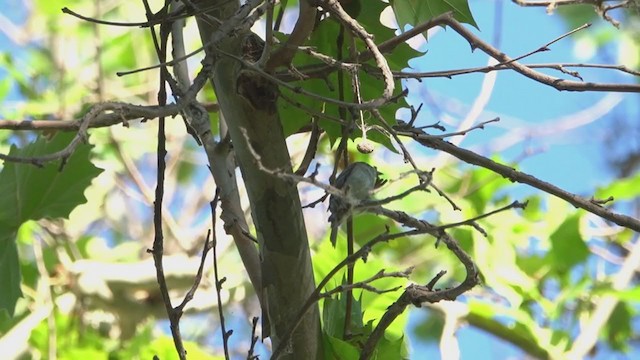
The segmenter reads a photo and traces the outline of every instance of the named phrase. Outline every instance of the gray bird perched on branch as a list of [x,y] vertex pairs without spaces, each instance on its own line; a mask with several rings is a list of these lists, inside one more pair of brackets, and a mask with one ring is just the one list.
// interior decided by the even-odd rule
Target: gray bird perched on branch
[[333,186],[343,191],[343,195],[331,195],[328,210],[332,214],[328,217],[331,225],[331,232],[330,239],[334,248],[336,244],[338,226],[352,213],[353,207],[360,202],[368,199],[374,189],[383,185],[387,181],[380,178],[380,174],[375,167],[363,162],[353,162],[340,173]]

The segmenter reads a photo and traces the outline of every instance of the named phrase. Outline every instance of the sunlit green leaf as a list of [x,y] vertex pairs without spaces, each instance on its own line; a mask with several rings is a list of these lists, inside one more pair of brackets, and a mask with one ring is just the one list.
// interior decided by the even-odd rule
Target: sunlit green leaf
[[[326,298],[324,302],[323,311],[323,330],[329,335],[338,338],[343,338],[345,326],[346,293],[344,293],[337,298]],[[362,320],[362,315],[361,302],[353,298],[351,310],[351,324],[350,329],[352,333],[357,334],[361,333],[363,325]]]
[[[311,115],[304,110],[311,109],[316,113],[336,118],[346,117],[342,120],[350,120],[352,115],[347,111],[341,112],[338,106],[315,98],[283,90],[279,103],[285,134],[290,134],[311,121]],[[348,59],[350,43],[346,36],[341,48],[337,45],[341,30],[339,23],[330,17],[319,23],[312,34],[309,43],[317,52],[335,57],[340,49],[342,53],[341,59]],[[372,34],[378,43],[382,42],[395,36],[394,32],[380,23],[380,14],[387,5],[379,0],[367,1],[367,10],[360,13],[358,20],[368,32]],[[338,72],[334,70],[321,79],[307,79],[296,84],[308,91],[327,98],[340,99],[340,82]],[[373,100],[380,97],[384,82],[373,71],[359,71],[360,95],[363,101]],[[387,61],[392,70],[401,70],[407,67],[410,59],[421,55],[404,43],[396,47],[393,52],[386,55]],[[387,123],[394,124],[397,109],[408,106],[403,98],[382,107],[380,112]],[[320,116],[320,127],[334,140],[342,136],[340,124]],[[298,54],[294,59],[295,67],[302,70],[306,67],[324,65],[319,61],[305,54]],[[343,101],[353,102],[355,94],[352,90],[350,73],[342,74]],[[372,130],[369,139],[383,145],[391,150],[396,151],[388,137]],[[376,125],[378,120],[368,113],[355,113],[358,124],[361,116],[367,125]],[[355,40],[358,51],[363,51],[367,49],[361,40]],[[355,129],[350,138],[362,137],[361,129]],[[395,81],[395,94],[402,92],[400,81]],[[376,67],[374,60],[370,60],[366,63],[369,68]]]
[[637,198],[640,194],[640,172],[639,172],[633,176],[623,179],[617,180],[606,186],[598,189],[595,196],[599,200],[603,200],[613,196],[614,200],[627,200]]
[[640,286],[637,286],[632,288],[613,292],[613,295],[617,297],[618,299],[631,302],[640,303]]
[[569,270],[578,264],[583,262],[589,255],[589,250],[584,241],[580,233],[579,224],[580,217],[577,213],[570,216],[551,234],[550,238],[552,247],[549,253],[551,259],[558,272],[563,273]]
[[[51,163],[39,168],[33,165],[6,162],[0,173],[0,192],[7,195],[0,198],[0,274],[0,307],[12,313],[17,299],[20,295],[20,271],[15,242],[17,231],[21,224],[32,219],[67,217],[73,208],[86,201],[83,192],[90,183],[102,170],[97,168],[90,162],[88,157],[90,146],[80,145],[69,159],[63,171],[59,171],[59,164]],[[21,149],[13,146],[9,155],[20,157],[36,157],[54,153],[62,149],[70,142],[74,134],[57,134],[52,141],[41,138]],[[44,261],[50,265],[55,261],[51,259],[53,253],[47,252]]]
[[[90,162],[88,157],[90,146],[80,145],[60,172],[60,162],[51,162],[40,168],[29,164],[6,163],[0,174],[0,191],[11,196],[4,196],[0,198],[0,222],[10,225],[17,226],[26,221],[31,219],[67,217],[71,211],[78,205],[86,202],[83,192],[90,183],[92,179],[102,171],[96,167]],[[36,157],[51,154],[61,150],[67,146],[74,137],[74,133],[59,133],[51,141],[41,138],[22,149],[13,146],[9,155],[20,157]]]
[[372,356],[372,359],[381,360],[387,359],[391,359],[391,358],[400,360],[409,359],[408,353],[405,344],[404,337],[399,338],[395,339],[390,339],[384,336],[380,340]]
[[324,345],[325,359],[328,360],[354,360],[359,359],[359,355],[360,353],[359,349],[345,341],[327,334],[324,334],[323,339],[325,346]]
[[477,28],[477,25],[472,15],[468,5],[468,0],[430,0],[426,1],[420,0],[390,0],[391,4],[401,29],[406,25],[416,26],[446,12],[451,11],[455,19],[461,22],[469,24]]

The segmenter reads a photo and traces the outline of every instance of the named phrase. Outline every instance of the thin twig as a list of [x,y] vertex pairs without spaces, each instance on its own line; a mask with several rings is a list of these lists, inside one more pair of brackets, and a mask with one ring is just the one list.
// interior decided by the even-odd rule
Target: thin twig
[[88,135],[87,130],[91,120],[104,111],[118,109],[122,103],[106,102],[105,103],[97,104],[83,117],[78,127],[78,132],[69,144],[63,149],[54,153],[50,154],[33,157],[19,157],[10,155],[0,154],[0,160],[22,163],[30,163],[39,167],[43,166],[45,163],[62,159],[61,169],[80,143],[87,142]]
[[258,321],[258,317],[253,317],[252,320],[251,342],[247,355],[247,360],[254,360],[258,359],[258,356],[253,354],[255,347],[256,344],[259,338],[256,334],[256,330]]
[[[180,332],[179,323],[181,313],[174,311],[168,291],[168,286],[165,279],[163,266],[164,244],[163,223],[162,218],[166,164],[165,157],[167,153],[166,148],[165,121],[164,117],[160,117],[159,120],[157,138],[157,167],[153,222],[154,226],[154,237],[153,248],[147,251],[152,253],[153,258],[156,270],[156,275],[166,312],[169,319],[172,336],[177,353],[181,360],[186,360],[186,353]],[[150,30],[156,52],[160,61],[166,60],[166,49],[167,39],[165,35],[159,42],[153,26]],[[159,105],[165,105],[167,100],[166,81],[166,71],[160,71],[160,83],[158,93],[158,101]],[[143,0],[148,19],[152,13],[147,0]]]
[[310,136],[308,145],[300,165],[294,174],[302,176],[307,172],[309,166],[314,158],[315,157],[321,132],[317,120],[313,118],[312,123],[312,128]]
[[239,62],[248,69],[271,81],[277,85],[295,93],[299,93],[314,99],[324,102],[333,104],[338,106],[355,110],[363,110],[377,108],[383,105],[394,97],[372,100],[359,104],[339,100],[314,93],[298,86],[292,85],[266,72],[254,64],[245,60],[240,57],[216,47],[215,52],[233,59]]
[[[232,331],[227,332],[226,329],[225,320],[223,310],[223,305],[221,295],[222,286],[226,278],[219,279],[216,246],[217,246],[216,227],[216,211],[219,200],[219,196],[220,190],[216,188],[214,199],[210,203],[212,223],[212,230],[209,232],[212,233],[212,244],[214,275],[215,285],[218,307],[218,313],[221,329],[225,359],[230,359],[228,345],[228,340],[232,333]],[[209,235],[208,233],[207,238],[208,240]],[[254,325],[254,331],[255,329],[255,323]]]
[[533,80],[550,86],[561,91],[601,91],[624,92],[640,92],[640,84],[619,84],[601,83],[579,82],[553,77],[533,70],[511,59],[511,58],[494,47],[480,39],[450,15],[444,22],[465,39],[474,48],[478,48],[487,54],[499,61],[506,64],[515,71]]
[[400,147],[403,153],[405,160],[409,162],[412,166],[416,172],[421,183],[427,183],[442,197],[447,200],[454,210],[461,210],[446,193],[439,189],[440,188],[433,183],[431,177],[426,178],[424,172],[420,171],[417,166],[410,153],[406,148],[398,136],[396,132],[392,127],[388,125],[380,113],[375,108],[372,112],[382,125],[392,136],[396,142]]
[[563,190],[556,186],[535,177],[494,161],[468,150],[456,146],[439,138],[417,132],[413,132],[401,135],[410,136],[419,143],[425,146],[448,153],[467,163],[483,167],[495,172],[512,181],[526,184],[562,199],[577,207],[585,210],[624,227],[640,232],[640,221],[631,217],[617,213],[589,200]]
[[[210,240],[210,231],[205,238],[205,243],[204,243],[199,266],[191,288],[189,289],[180,305],[174,308],[174,312],[175,311],[181,314],[184,312],[184,309],[188,302],[192,300],[194,296],[196,291],[200,284],[202,278],[206,257],[209,251],[212,247]],[[215,232],[213,236],[215,242]]]
[[350,283],[339,285],[332,289],[319,294],[319,298],[327,298],[339,293],[344,293],[349,292],[355,289],[362,289],[373,293],[380,294],[397,291],[402,287],[400,286],[382,290],[381,290],[370,285],[370,283],[376,280],[384,278],[408,278],[413,270],[413,266],[401,272],[387,272],[383,269],[374,275],[364,280],[350,284]]
[[215,4],[213,5],[209,5],[192,12],[180,10],[179,12],[170,13],[165,17],[160,17],[152,16],[151,19],[144,22],[120,22],[108,21],[85,16],[75,12],[67,7],[64,7],[60,10],[64,13],[88,22],[104,25],[124,27],[142,27],[142,28],[155,26],[167,22],[169,23],[179,19],[184,19],[207,12],[214,9],[220,5]]
[[329,272],[320,282],[312,294],[307,299],[303,305],[297,312],[294,318],[296,320],[292,328],[288,329],[282,338],[277,348],[273,351],[272,356],[273,359],[277,359],[279,355],[284,349],[291,336],[301,321],[303,317],[320,298],[321,291],[332,278],[344,267],[360,258],[366,258],[371,250],[373,246],[381,242],[387,242],[402,237],[415,235],[419,234],[415,230],[412,230],[399,233],[391,234],[385,233],[374,238],[357,251],[344,259],[331,270]]
[[357,35],[366,45],[382,74],[384,81],[384,89],[381,98],[362,102],[362,104],[369,104],[371,108],[376,108],[385,104],[392,98],[395,86],[392,74],[386,59],[382,54],[380,50],[373,40],[373,36],[367,32],[362,26],[345,11],[337,0],[319,0],[319,5],[336,17],[353,33]]
[[549,46],[567,37],[572,35],[577,32],[585,29],[591,26],[590,22],[581,26],[570,31],[556,38],[535,50],[532,51],[514,58],[508,61],[494,65],[492,66],[498,66],[507,65],[510,63],[515,62],[540,52],[549,51]]

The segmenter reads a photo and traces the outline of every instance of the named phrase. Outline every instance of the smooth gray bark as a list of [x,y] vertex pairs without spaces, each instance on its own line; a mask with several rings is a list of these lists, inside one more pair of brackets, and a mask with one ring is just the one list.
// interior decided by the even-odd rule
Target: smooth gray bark
[[[262,296],[270,322],[270,334],[274,349],[281,342],[281,338],[298,319],[293,318],[315,288],[307,236],[298,192],[295,184],[261,170],[259,164],[269,169],[291,172],[290,157],[276,106],[277,88],[257,75],[242,69],[242,64],[236,60],[216,53],[216,48],[207,48],[215,58],[212,81],[221,110],[225,117],[237,160],[240,167],[250,202],[252,214],[260,247],[262,279],[262,289],[256,289]],[[322,343],[318,308],[314,307],[304,318],[288,343],[283,358],[300,359],[321,359]],[[241,57],[247,48],[247,40],[256,35],[237,31],[233,36],[218,43],[217,48]],[[216,29],[216,22],[199,17],[198,23],[202,40],[205,44]],[[221,21],[229,19],[237,8],[236,4],[225,9],[220,8],[208,13]],[[216,1],[199,1],[204,5],[211,5]],[[226,1],[217,1],[222,4]]]

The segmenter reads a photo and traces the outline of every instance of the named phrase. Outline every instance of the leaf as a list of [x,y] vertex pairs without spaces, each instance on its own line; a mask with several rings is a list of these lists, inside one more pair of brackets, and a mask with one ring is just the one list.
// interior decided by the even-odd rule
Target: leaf
[[589,255],[589,250],[581,236],[579,229],[579,223],[580,217],[577,212],[565,219],[555,231],[550,236],[551,247],[549,254],[552,262],[559,273],[565,273],[576,265],[586,260]]
[[598,14],[592,8],[585,6],[561,6],[554,9],[557,13],[566,23],[566,27],[569,29],[573,29],[578,27],[586,23],[591,23],[598,20]]
[[20,287],[21,276],[20,275],[20,267],[15,239],[17,228],[8,228],[0,225],[0,311],[5,310],[11,316],[13,316],[16,302],[22,295]]
[[[462,183],[471,184],[469,191],[465,196],[465,200],[469,201],[473,206],[473,210],[478,214],[485,212],[488,205],[491,204],[491,201],[496,199],[501,190],[511,185],[509,181],[503,178],[491,171],[483,168],[477,168],[467,173],[472,177],[469,179],[463,179]],[[500,161],[500,159],[494,156],[494,161]]]
[[323,337],[324,343],[324,349],[325,353],[324,358],[328,360],[354,360],[359,359],[359,350],[354,346],[345,341],[335,337],[329,335],[325,333]]
[[390,359],[409,359],[406,349],[404,338],[404,336],[397,339],[390,339],[385,336],[383,336],[378,343],[374,352],[371,359],[381,360]]
[[616,306],[609,319],[606,323],[605,331],[604,331],[609,345],[613,349],[618,351],[625,352],[629,350],[629,340],[635,334],[631,326],[631,321],[633,317],[632,311],[627,304],[619,302]]
[[[288,91],[283,91],[283,95],[278,102],[285,135],[289,135],[310,122],[312,116],[306,111],[310,109],[321,114],[336,118],[351,117],[347,110],[342,116],[338,106],[318,99]],[[312,34],[308,43],[316,51],[334,58],[338,58],[339,47],[337,42],[340,32],[340,24],[329,16],[320,22]],[[361,11],[357,21],[380,43],[395,36],[394,31],[380,24],[380,14],[389,5],[379,0],[366,2],[366,11]],[[319,96],[339,99],[339,74],[334,70],[322,79],[314,78],[296,82],[293,86],[297,86]],[[360,96],[365,102],[380,97],[384,86],[382,79],[372,71],[359,71]],[[391,69],[398,71],[408,67],[409,60],[422,54],[418,51],[411,49],[406,43],[402,43],[385,56]],[[395,115],[398,109],[408,106],[403,98],[382,107],[380,111],[386,122],[391,125],[395,124]],[[319,126],[326,131],[333,142],[342,135],[340,123],[319,116]],[[311,66],[321,65],[320,61],[300,52],[293,60],[294,67],[303,71]],[[372,131],[368,138],[396,152],[388,136]],[[343,80],[344,100],[351,101],[355,98],[351,85],[351,76],[344,72]],[[377,119],[364,111],[363,118],[366,124],[372,126],[377,125]],[[341,48],[343,60],[349,53],[348,35]],[[377,68],[373,59],[363,64],[363,68]],[[358,51],[366,50],[364,43],[357,38],[356,43]],[[395,94],[402,92],[400,81],[395,81]],[[363,135],[357,128],[351,135],[352,139]]]
[[7,77],[7,78],[0,80],[0,100],[3,100],[8,95],[12,88],[13,84],[13,83],[12,79]]
[[636,303],[640,303],[640,286],[635,287],[618,291],[612,291],[608,292],[620,300],[632,302]]
[[419,321],[417,321],[417,324],[412,330],[413,335],[421,341],[426,343],[437,344],[441,337],[444,328],[445,322],[444,318],[432,312],[424,312],[424,314],[412,314],[412,316],[420,317]]
[[[69,159],[63,170],[59,172],[59,164],[50,163],[41,168],[28,164],[20,164],[5,162],[4,167],[0,172],[0,206],[0,310],[5,309],[12,315],[17,299],[21,296],[20,287],[20,271],[17,250],[15,241],[18,229],[23,222],[45,218],[68,217],[69,213],[78,205],[87,201],[82,192],[89,186],[92,179],[102,171],[91,163],[88,156],[91,147],[87,145],[80,145]],[[62,149],[70,142],[75,134],[69,133],[58,133],[50,142],[41,137],[34,142],[21,149],[12,145],[9,155],[23,157],[39,156],[53,153]]]
[[439,15],[452,11],[455,19],[463,23],[466,23],[478,28],[477,24],[474,19],[469,8],[467,0],[390,0],[391,5],[401,30],[408,24],[414,26],[425,22]]
[[[485,302],[474,299],[469,299],[467,319],[474,326],[494,334],[509,333],[513,342],[518,344],[522,348],[526,348],[530,350],[534,356],[544,358],[550,358],[549,352],[550,338],[551,334],[545,329],[539,327],[531,315],[521,309],[517,309],[511,308],[494,303]],[[509,325],[504,325],[506,321]]]
[[614,200],[628,200],[636,198],[640,195],[640,171],[636,175],[624,179],[618,180],[604,187],[598,189],[596,193],[596,199],[605,199],[610,196],[614,198]]
[[[323,330],[330,336],[338,338],[342,338],[344,334],[345,315],[346,303],[346,293],[343,293],[338,299],[330,298],[325,298],[323,309]],[[357,334],[361,333],[363,325],[362,319],[361,300],[353,299],[351,310],[351,328],[352,333]],[[343,284],[346,284],[346,279],[343,279]]]
[[[396,301],[401,294],[401,289],[380,294],[367,291],[353,290],[354,297],[359,298],[358,302],[361,309],[364,309],[364,313],[357,318],[362,318],[362,324],[371,320],[377,322],[382,317],[392,303]],[[313,265],[314,267],[314,275],[316,279],[323,279],[336,264],[343,260],[346,252],[346,241],[338,241],[335,249],[327,239],[321,242],[315,250]],[[388,264],[384,263],[378,256],[369,256],[367,263],[363,265],[360,263],[356,264],[356,268],[354,276],[354,281],[356,282],[365,280],[376,274],[380,269],[388,268]],[[386,329],[385,334],[396,338],[402,336],[408,317],[407,312],[404,312]],[[403,278],[381,278],[369,284],[381,290],[386,290],[397,287],[401,287],[406,285],[407,280]],[[328,284],[325,289],[329,290],[340,284],[338,276],[343,276],[344,272],[339,272]],[[378,250],[374,246],[374,253]],[[323,308],[323,320],[325,319]]]
[[[90,162],[88,157],[90,149],[89,145],[80,145],[68,160],[64,168],[59,172],[59,163],[49,163],[41,168],[26,164],[6,163],[0,174],[0,192],[7,195],[0,198],[0,223],[17,226],[28,220],[35,220],[47,217],[54,218],[65,218],[78,205],[86,202],[83,192],[89,185],[92,179],[103,171]],[[13,145],[8,155],[23,157],[31,157],[54,153],[64,148],[75,135],[71,133],[59,133],[50,142],[41,137],[21,150]]]

